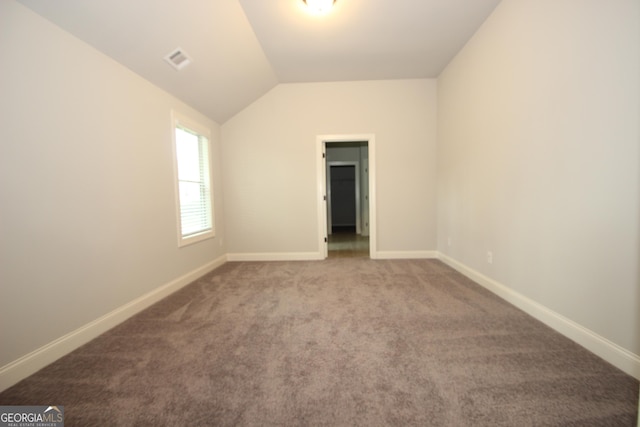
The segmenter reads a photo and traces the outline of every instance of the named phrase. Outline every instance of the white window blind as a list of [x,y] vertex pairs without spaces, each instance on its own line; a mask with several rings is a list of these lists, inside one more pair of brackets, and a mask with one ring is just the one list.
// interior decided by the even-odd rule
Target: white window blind
[[181,121],[174,121],[175,131],[174,139],[175,143],[175,152],[179,225],[179,245],[187,244],[207,238],[213,237],[213,217],[211,192],[209,139],[205,136],[187,126],[183,125]]

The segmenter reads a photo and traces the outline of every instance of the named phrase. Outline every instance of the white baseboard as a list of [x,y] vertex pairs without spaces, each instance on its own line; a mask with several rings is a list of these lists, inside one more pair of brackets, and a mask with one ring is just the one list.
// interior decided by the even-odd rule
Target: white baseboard
[[[233,253],[227,255],[228,261],[294,261],[317,260],[324,260],[323,254],[316,252],[294,252],[292,253]],[[438,251],[379,251],[372,254],[372,259],[423,259],[438,258]]]
[[227,256],[222,256],[150,292],[65,335],[43,346],[0,368],[0,392],[6,389],[81,346],[150,306],[222,265],[226,262]]
[[444,254],[439,253],[439,257],[443,262],[513,305],[570,339],[579,344],[598,356],[635,378],[640,380],[640,357],[579,324],[559,314],[500,283],[488,277]]
[[325,259],[319,252],[302,252],[280,253],[275,252],[273,253],[235,253],[227,254],[227,260],[230,261],[295,261],[318,260]]
[[[0,368],[0,391],[4,390],[93,339],[127,319],[211,271],[222,265],[227,261],[274,261],[297,260],[318,260],[323,259],[320,253],[274,253],[230,254],[218,258],[132,301],[93,321]],[[439,258],[445,263],[505,300],[569,338],[633,377],[640,379],[640,357],[573,321],[518,293],[498,282],[437,251],[390,251],[377,253],[377,259],[420,259]]]
[[427,259],[438,258],[438,251],[378,251],[375,256],[375,259]]

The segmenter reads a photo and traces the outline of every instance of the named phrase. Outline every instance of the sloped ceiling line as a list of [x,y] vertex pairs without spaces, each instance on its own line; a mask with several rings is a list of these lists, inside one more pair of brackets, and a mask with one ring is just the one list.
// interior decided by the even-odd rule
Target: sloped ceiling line
[[[25,6],[116,60],[133,71],[222,124],[279,83],[419,78],[435,78],[489,16],[501,0],[338,0],[330,13],[321,17],[308,14],[301,0],[134,0],[17,0]],[[178,46],[188,51],[193,63],[178,73],[162,59]]]

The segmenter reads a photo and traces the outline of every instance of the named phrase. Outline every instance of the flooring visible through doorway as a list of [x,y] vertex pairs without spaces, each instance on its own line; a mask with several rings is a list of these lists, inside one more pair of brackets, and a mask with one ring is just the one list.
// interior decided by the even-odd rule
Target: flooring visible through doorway
[[328,258],[358,258],[362,257],[367,258],[369,257],[369,237],[356,234],[355,227],[333,227],[332,232],[328,238]]

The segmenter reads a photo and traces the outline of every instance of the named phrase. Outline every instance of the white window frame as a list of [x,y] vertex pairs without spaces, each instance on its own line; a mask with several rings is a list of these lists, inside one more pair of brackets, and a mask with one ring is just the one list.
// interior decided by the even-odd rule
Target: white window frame
[[[212,149],[211,132],[208,127],[189,117],[174,110],[171,111],[171,133],[173,153],[175,198],[178,246],[181,247],[215,237],[215,226],[214,205],[212,176],[213,172],[212,163]],[[210,214],[211,228],[200,232],[183,236],[182,228],[182,222],[178,168],[177,145],[176,130],[179,126],[199,135],[197,136],[205,138],[208,148],[208,195],[210,203]]]

